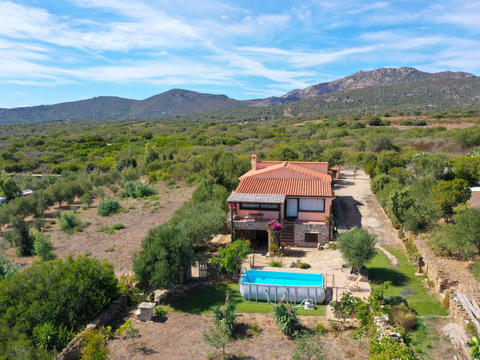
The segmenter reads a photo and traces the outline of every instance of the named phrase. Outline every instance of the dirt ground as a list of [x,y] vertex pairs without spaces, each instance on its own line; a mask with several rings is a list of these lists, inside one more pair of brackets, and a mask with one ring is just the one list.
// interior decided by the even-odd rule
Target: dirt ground
[[[207,359],[218,352],[204,342],[203,332],[208,328],[212,320],[212,315],[195,315],[180,313],[169,313],[166,322],[143,322],[135,321],[135,326],[139,331],[139,336],[133,345],[131,339],[115,339],[110,344],[111,354],[109,359],[122,360],[136,359],[137,360],[149,359],[175,360],[179,359],[186,360],[190,359],[194,360]],[[289,359],[295,346],[294,342],[280,332],[271,314],[240,314],[238,319],[240,324],[238,333],[235,340],[227,346],[227,354],[236,355],[236,359],[245,359],[278,360]],[[343,331],[341,332],[330,332],[323,336],[324,348],[328,359],[368,359],[368,341],[354,340],[352,331]],[[302,323],[311,329],[319,322],[326,320],[322,318],[310,316],[301,318]],[[248,333],[248,324],[258,323],[261,333],[255,336]]]
[[[70,255],[87,254],[100,260],[106,260],[114,265],[116,275],[132,272],[131,256],[141,248],[141,241],[146,235],[150,229],[170,219],[176,209],[192,196],[194,187],[168,187],[162,183],[155,185],[158,192],[158,201],[154,198],[138,199],[119,199],[123,210],[111,216],[104,217],[97,214],[98,201],[95,201],[89,209],[83,211],[78,203],[73,205],[77,209],[77,214],[82,221],[91,223],[80,232],[70,235],[59,230],[58,219],[53,218],[53,213],[58,210],[58,206],[51,208],[47,213],[46,221],[55,220],[55,224],[44,232],[50,235],[54,246],[54,250],[58,257],[64,258]],[[17,263],[23,265],[29,265],[33,262],[33,257],[16,257],[14,248],[7,250],[7,256]],[[103,227],[109,227],[118,223],[125,225],[125,229],[118,230],[113,234],[97,231]]]

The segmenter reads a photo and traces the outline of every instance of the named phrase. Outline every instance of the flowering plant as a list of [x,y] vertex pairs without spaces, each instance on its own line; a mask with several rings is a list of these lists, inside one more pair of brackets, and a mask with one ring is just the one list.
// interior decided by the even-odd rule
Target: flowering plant
[[271,230],[275,232],[281,232],[282,230],[282,225],[275,219],[271,219],[267,224],[268,231],[269,230]]

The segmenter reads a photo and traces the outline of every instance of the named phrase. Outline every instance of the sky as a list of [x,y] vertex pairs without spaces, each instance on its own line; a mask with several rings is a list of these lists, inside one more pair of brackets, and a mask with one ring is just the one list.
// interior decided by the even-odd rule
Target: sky
[[291,90],[343,77],[361,70],[372,70],[377,68],[410,66],[429,72],[449,70],[480,74],[480,1],[438,0],[434,1],[410,0],[389,1],[323,0],[240,0],[234,1],[198,0],[25,0],[0,1],[0,107],[14,107],[56,103],[106,95],[142,99],[173,88],[227,95],[238,100],[281,95]]

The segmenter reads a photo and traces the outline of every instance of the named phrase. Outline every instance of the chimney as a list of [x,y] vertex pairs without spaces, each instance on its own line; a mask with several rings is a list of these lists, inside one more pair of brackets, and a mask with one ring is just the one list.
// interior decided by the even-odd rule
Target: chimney
[[256,170],[257,168],[257,156],[256,154],[252,154],[251,157],[251,162],[252,170]]

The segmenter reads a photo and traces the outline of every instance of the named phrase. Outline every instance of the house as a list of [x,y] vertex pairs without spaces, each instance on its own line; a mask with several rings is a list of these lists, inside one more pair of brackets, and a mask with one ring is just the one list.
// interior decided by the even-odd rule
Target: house
[[262,246],[268,243],[267,223],[274,218],[282,225],[280,242],[290,246],[297,246],[316,247],[326,243],[331,240],[331,208],[332,202],[335,197],[332,188],[332,176],[328,168],[328,162],[265,161],[257,161],[256,155],[252,155],[251,162],[251,169],[239,178],[241,182],[228,199],[230,210],[227,223],[232,232],[234,238],[246,238],[251,240],[254,246]]

